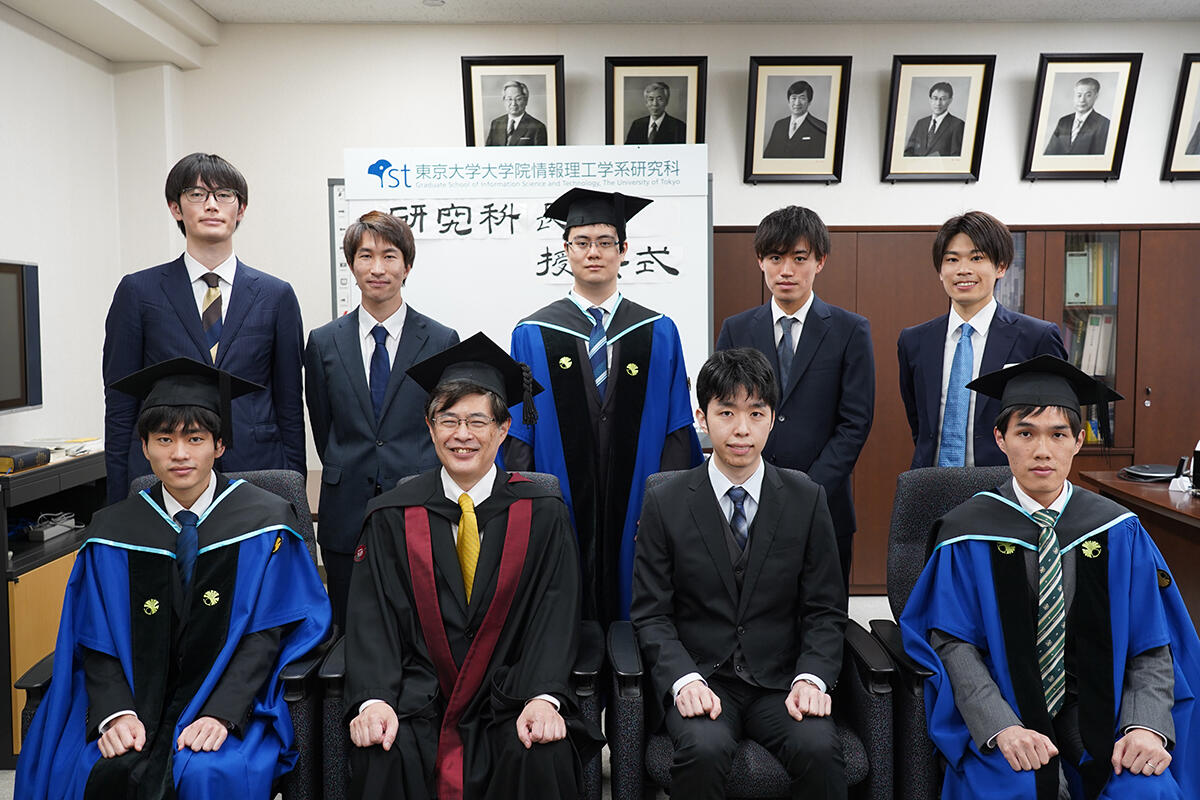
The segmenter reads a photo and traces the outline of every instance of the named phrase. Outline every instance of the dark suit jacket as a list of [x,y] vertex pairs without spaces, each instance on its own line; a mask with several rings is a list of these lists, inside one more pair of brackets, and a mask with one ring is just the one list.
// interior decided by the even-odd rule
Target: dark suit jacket
[[375,494],[376,481],[384,490],[392,488],[403,477],[430,470],[439,465],[425,421],[426,392],[406,372],[409,367],[459,342],[458,333],[408,307],[385,395],[381,419],[375,420],[359,336],[359,308],[310,332],[305,354],[306,386],[305,394],[316,447],[323,466],[319,511],[319,540],[322,547],[340,553],[353,553],[362,525],[366,504]]
[[777,121],[774,125],[763,155],[764,158],[821,158],[825,156],[827,124],[809,114],[793,136],[789,138],[790,116]]
[[933,136],[928,136],[932,115],[924,117],[916,122],[904,150],[904,156],[948,156],[957,157],[961,155],[965,124],[963,120],[948,113]]
[[[289,283],[244,265],[239,259],[222,330],[215,366],[236,376],[263,385],[266,389],[232,400],[233,438],[219,464],[224,471],[290,469],[304,474],[306,455],[301,378],[303,331],[298,301]],[[184,356],[212,364],[192,287],[181,255],[177,260],[127,275],[118,284],[106,321],[102,371],[105,386],[140,369],[171,358]],[[142,452],[135,425],[141,402],[129,395],[106,388],[105,438],[109,503],[126,497],[131,479],[151,472]]]
[[[514,146],[547,145],[547,130],[545,124],[526,113],[518,124],[514,133],[516,139]],[[503,115],[492,120],[486,142],[486,146],[505,146],[507,142],[507,127],[508,115]]]
[[[664,114],[663,118],[660,122],[655,144],[677,144],[686,142],[687,127],[685,122],[668,114]],[[647,144],[648,130],[651,118],[647,115],[634,121],[631,125],[625,140],[625,144]]]
[[1045,155],[1082,154],[1104,154],[1110,125],[1109,119],[1093,110],[1083,124],[1073,143],[1070,135],[1074,124],[1075,113],[1071,113],[1060,118],[1045,151]]
[[675,681],[693,671],[706,678],[731,656],[739,643],[751,674],[764,688],[787,692],[798,673],[816,674],[832,689],[839,675],[846,618],[846,598],[834,535],[822,488],[795,471],[779,470],[767,464],[759,506],[750,529],[748,559],[742,590],[738,593],[721,510],[708,477],[707,464],[679,473],[647,492],[641,516],[634,569],[631,615],[655,695],[664,708],[673,701],[670,688]]
[[[904,330],[899,335],[898,348],[900,390],[915,444],[911,468],[933,466],[938,446],[943,364],[949,314]],[[1009,310],[998,304],[989,330],[980,368],[980,375],[995,371],[1009,364],[1023,362],[1038,355],[1049,354],[1065,359],[1067,355],[1057,325]],[[1007,459],[995,442],[993,434],[994,422],[1000,410],[1000,400],[976,395],[973,427],[974,466],[1007,465]]]
[[[834,526],[839,537],[850,536],[856,529],[850,476],[870,430],[874,414],[875,374],[869,322],[863,317],[815,298],[800,333],[790,370],[788,386],[783,387],[775,425],[762,456],[775,466],[801,470],[825,489]],[[757,349],[768,358],[777,377],[779,373],[778,355],[770,302],[724,320],[715,350],[745,347]]]

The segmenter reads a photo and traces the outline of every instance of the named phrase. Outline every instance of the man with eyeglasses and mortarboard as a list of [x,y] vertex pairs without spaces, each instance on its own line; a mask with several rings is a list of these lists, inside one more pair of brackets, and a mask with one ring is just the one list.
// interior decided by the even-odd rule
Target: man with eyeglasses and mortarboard
[[181,357],[142,370],[109,387],[141,401],[137,427],[144,453],[160,483],[96,513],[86,531],[67,587],[55,651],[53,679],[23,743],[14,795],[25,800],[77,797],[193,798],[219,800],[272,797],[272,783],[295,765],[292,727],[279,678],[281,667],[307,652],[325,637],[330,621],[330,604],[289,502],[242,480],[230,481],[212,467],[232,438],[231,399],[262,388],[199,362]]
[[1200,797],[1200,737],[1194,693],[1200,682],[1200,642],[1162,555],[1135,515],[1111,500],[1072,485],[1066,478],[1084,439],[1080,406],[1097,405],[1102,419],[1120,395],[1061,359],[1045,355],[975,379],[967,388],[1002,401],[993,436],[1008,458],[1014,478],[992,491],[977,494],[936,522],[931,537],[933,552],[899,619],[907,652],[935,674],[926,683],[925,700],[930,736],[948,763],[941,796],[947,800],[1007,798],[1139,799]]
[[599,730],[578,715],[567,683],[579,639],[579,562],[566,507],[557,493],[496,467],[496,454],[512,423],[509,408],[522,403],[526,426],[537,422],[530,398],[541,390],[527,370],[481,332],[406,371],[429,395],[425,418],[441,467],[408,479],[371,501],[355,556],[348,603],[346,649],[346,709],[352,743],[351,798],[564,798],[578,796],[579,768],[604,742]]
[[615,193],[573,188],[549,205],[544,216],[564,223],[564,246],[575,284],[568,295],[521,320],[512,333],[512,357],[530,365],[534,376],[546,389],[534,402],[540,420],[537,429],[514,422],[503,455],[506,468],[543,471],[558,476],[578,537],[584,581],[583,617],[607,623],[629,617],[635,534],[647,477],[655,472],[691,468],[703,460],[692,420],[693,411],[680,338],[672,319],[629,300],[618,291],[618,271],[628,247],[625,224],[652,201]]

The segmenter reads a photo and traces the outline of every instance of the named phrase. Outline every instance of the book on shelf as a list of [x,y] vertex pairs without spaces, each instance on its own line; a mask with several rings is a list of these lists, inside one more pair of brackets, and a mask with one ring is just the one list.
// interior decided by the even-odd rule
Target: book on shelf
[[45,448],[21,446],[6,446],[0,445],[0,474],[7,474],[47,464],[50,460],[50,450]]
[[1100,329],[1102,322],[1102,314],[1092,313],[1086,317],[1086,329],[1083,335],[1084,341],[1081,358],[1077,366],[1086,374],[1091,375],[1096,374],[1096,369],[1100,335]]
[[1090,257],[1087,251],[1071,251],[1066,253],[1065,298],[1065,305],[1084,305],[1089,304],[1092,296],[1091,287],[1091,272]]

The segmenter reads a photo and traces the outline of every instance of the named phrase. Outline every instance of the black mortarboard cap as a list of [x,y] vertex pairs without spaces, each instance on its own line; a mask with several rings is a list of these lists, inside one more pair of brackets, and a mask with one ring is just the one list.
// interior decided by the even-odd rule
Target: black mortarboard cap
[[560,196],[547,207],[544,216],[563,222],[568,231],[571,227],[594,224],[609,224],[616,227],[619,241],[625,241],[626,223],[653,201],[649,199],[625,195],[617,192],[603,192],[577,187],[569,190]]
[[193,359],[182,357],[163,361],[111,383],[110,388],[142,399],[141,409],[164,406],[195,406],[207,409],[218,415],[221,421],[220,438],[227,448],[233,440],[231,402],[233,398],[265,389],[260,385],[234,376],[229,373]]
[[1081,406],[1098,405],[1097,416],[1101,437],[1106,445],[1111,445],[1111,434],[1107,404],[1111,401],[1120,400],[1124,397],[1101,381],[1088,375],[1068,362],[1051,355],[1042,355],[1021,363],[983,375],[967,384],[967,388],[987,396],[1001,399],[1001,412],[1015,406],[1057,406],[1072,409],[1082,416]]
[[533,379],[528,365],[518,362],[481,332],[409,368],[406,373],[431,395],[441,383],[456,380],[463,380],[477,385],[499,396],[508,407],[523,403],[523,420],[528,426],[536,423],[537,415],[531,398],[542,391],[542,387]]

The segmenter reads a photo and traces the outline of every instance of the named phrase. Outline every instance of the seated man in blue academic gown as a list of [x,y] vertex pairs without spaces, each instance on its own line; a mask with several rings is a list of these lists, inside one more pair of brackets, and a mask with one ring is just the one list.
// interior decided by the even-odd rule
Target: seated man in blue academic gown
[[993,435],[1009,459],[1013,479],[958,506],[934,525],[932,555],[900,619],[906,648],[916,660],[933,671],[925,695],[930,735],[948,763],[942,798],[1076,798],[1194,798],[1200,795],[1197,772],[1200,759],[1194,690],[1200,680],[1200,643],[1163,557],[1134,514],[1110,500],[1072,485],[1066,478],[1083,441],[1080,405],[1097,404],[1103,420],[1108,402],[1121,396],[1061,359],[1045,355],[972,381],[970,389],[1002,400]]
[[269,799],[273,782],[294,765],[293,732],[278,675],[283,665],[308,651],[325,636],[330,620],[329,603],[289,502],[241,480],[232,482],[212,469],[231,437],[230,399],[262,388],[190,359],[178,358],[138,371],[110,387],[142,399],[137,425],[145,454],[160,484],[96,513],[87,530],[67,588],[55,652],[54,678],[25,740],[18,768],[16,796],[25,799],[98,797]]

